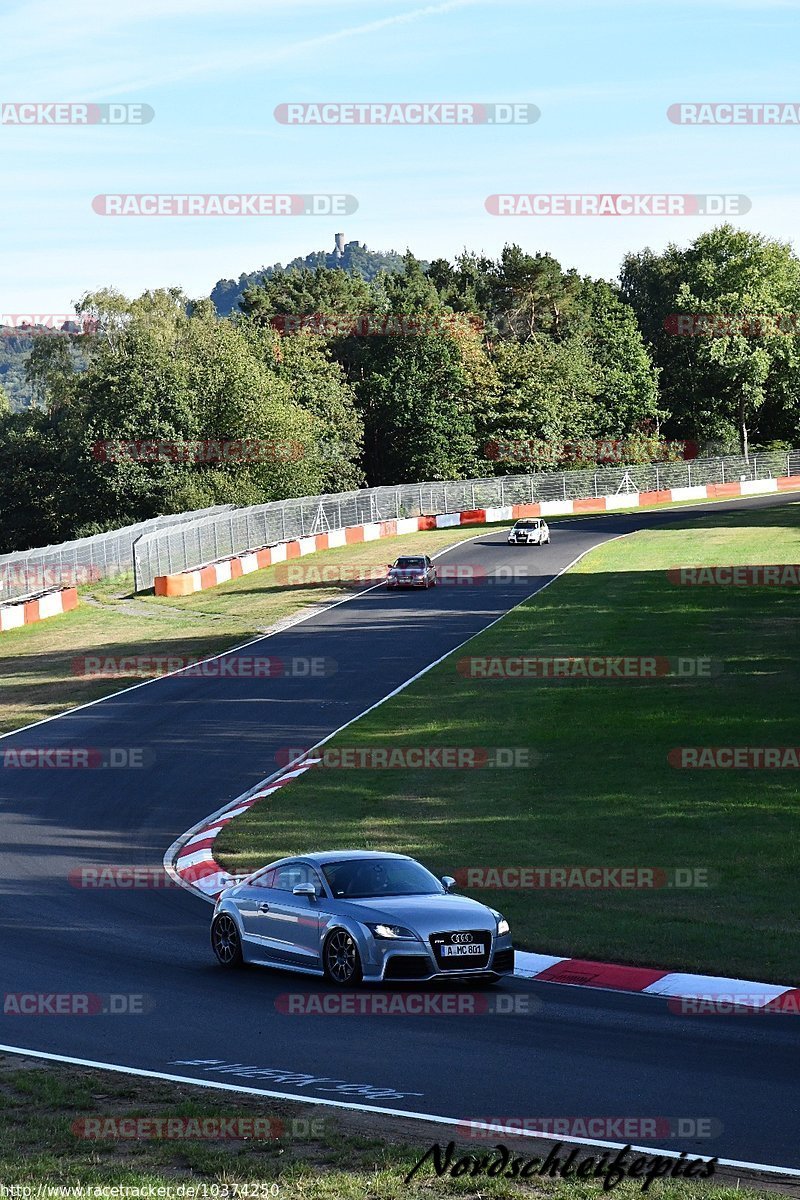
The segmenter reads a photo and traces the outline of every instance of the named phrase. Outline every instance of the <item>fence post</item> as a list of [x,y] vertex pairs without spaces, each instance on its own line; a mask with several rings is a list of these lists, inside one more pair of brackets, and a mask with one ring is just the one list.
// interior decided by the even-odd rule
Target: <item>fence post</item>
[[141,540],[144,535],[141,534],[133,540],[131,549],[134,581],[134,593],[138,593],[140,590],[140,577],[138,567],[136,549],[137,545]]
[[754,481],[758,479],[757,456],[755,452],[753,455],[753,479]]

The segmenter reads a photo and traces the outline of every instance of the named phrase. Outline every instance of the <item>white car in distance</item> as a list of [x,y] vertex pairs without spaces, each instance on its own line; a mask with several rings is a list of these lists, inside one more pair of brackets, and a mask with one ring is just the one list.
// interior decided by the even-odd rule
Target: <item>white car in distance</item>
[[544,520],[537,518],[526,518],[517,521],[514,526],[510,529],[507,540],[508,544],[517,545],[539,545],[550,544],[550,533],[548,525]]

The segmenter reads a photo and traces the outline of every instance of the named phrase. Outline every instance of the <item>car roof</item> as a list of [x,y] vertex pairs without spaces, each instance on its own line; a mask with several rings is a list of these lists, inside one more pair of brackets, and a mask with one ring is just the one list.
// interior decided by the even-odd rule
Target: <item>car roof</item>
[[363,860],[376,859],[387,859],[410,860],[410,856],[388,852],[357,850],[331,850],[288,856],[268,864],[259,870],[278,867],[290,862],[301,861],[317,866],[333,862],[359,859]]

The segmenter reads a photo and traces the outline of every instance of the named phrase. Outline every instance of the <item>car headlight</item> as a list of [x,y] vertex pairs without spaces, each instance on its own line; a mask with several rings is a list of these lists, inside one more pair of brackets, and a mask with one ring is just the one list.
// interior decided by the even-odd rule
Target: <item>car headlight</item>
[[497,929],[497,935],[502,936],[510,933],[510,926],[508,921],[501,916],[498,920]]
[[416,939],[416,935],[410,930],[404,927],[381,923],[376,924],[367,924],[367,927],[375,938],[389,940],[405,938],[406,939]]

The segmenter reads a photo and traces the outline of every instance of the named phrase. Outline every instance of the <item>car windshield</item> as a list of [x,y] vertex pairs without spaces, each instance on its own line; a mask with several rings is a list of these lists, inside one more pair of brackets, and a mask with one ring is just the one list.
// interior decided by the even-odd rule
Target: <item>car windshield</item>
[[399,557],[394,564],[394,568],[405,569],[424,569],[424,559],[421,557]]
[[537,522],[530,520],[522,520],[517,522],[515,528],[522,529],[537,528]]
[[334,898],[355,899],[387,896],[405,896],[442,894],[444,889],[437,879],[421,865],[411,860],[397,859],[358,859],[330,863],[321,868]]

